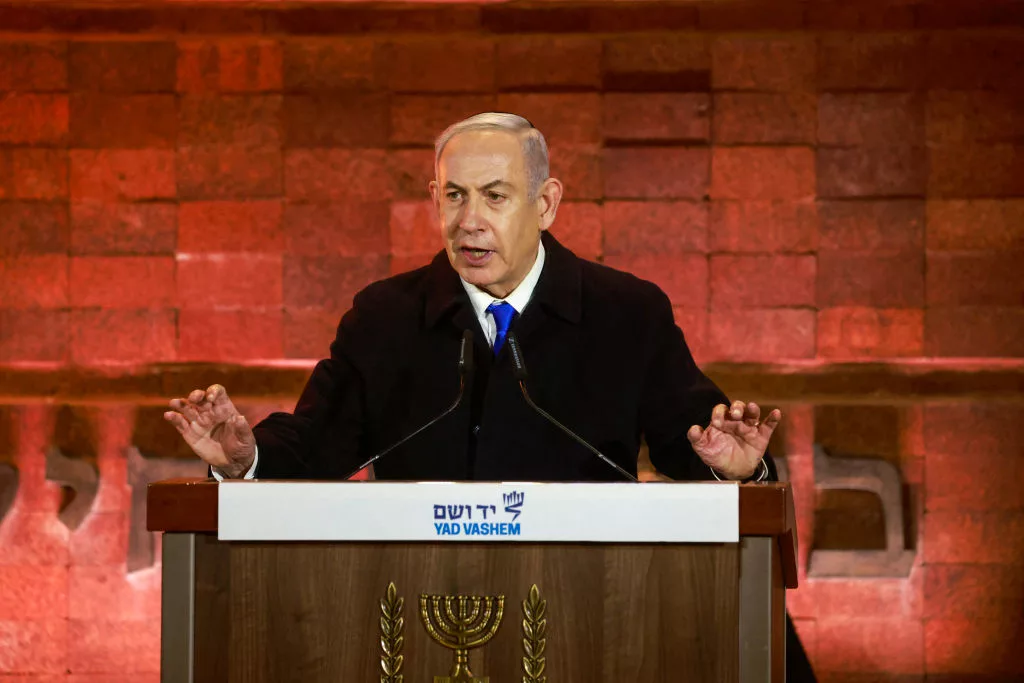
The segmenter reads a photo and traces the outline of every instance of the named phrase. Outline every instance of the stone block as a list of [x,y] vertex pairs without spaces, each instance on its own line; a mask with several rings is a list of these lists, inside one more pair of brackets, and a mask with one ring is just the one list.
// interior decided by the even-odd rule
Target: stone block
[[283,78],[285,90],[289,92],[308,92],[373,90],[382,89],[387,81],[386,65],[384,45],[379,41],[367,38],[346,37],[326,41],[298,39],[284,41],[283,48]]
[[518,114],[528,119],[544,135],[549,146],[560,146],[598,144],[601,140],[601,96],[596,93],[520,93],[502,93],[497,100],[497,110]]
[[80,308],[168,308],[175,304],[175,259],[169,256],[149,257],[99,257],[87,256],[71,258],[69,274],[70,286],[70,306]]
[[283,84],[283,49],[279,41],[242,39],[238,40],[184,40],[179,42],[176,78],[176,87],[179,92],[196,93],[244,93],[281,91]]
[[174,311],[166,309],[142,310],[80,310],[72,311],[70,317],[70,352],[72,363],[79,365],[122,365],[173,361],[177,358],[175,332],[176,316]]
[[604,97],[603,126],[604,139],[612,141],[663,141],[690,142],[707,141],[710,135],[711,101],[708,93],[606,93]]
[[288,151],[285,157],[285,192],[288,200],[310,202],[335,202],[348,200],[385,201],[392,197],[393,191],[385,150],[304,149]]
[[272,310],[182,310],[179,315],[178,332],[179,355],[182,361],[205,362],[223,362],[234,363],[247,361],[280,359],[283,355],[282,313],[280,309]]
[[560,205],[555,223],[550,229],[563,246],[568,248],[581,258],[596,261],[602,254],[602,212],[600,204],[590,202],[567,202]]
[[179,198],[183,200],[224,200],[265,199],[282,196],[282,177],[286,172],[281,150],[277,145],[261,148],[252,148],[244,146],[211,145],[213,146],[179,147],[177,157]]
[[644,148],[612,148],[604,150],[604,197],[613,198],[703,199],[707,195],[710,157],[708,148]]
[[806,92],[764,93],[724,92],[715,94],[713,137],[716,144],[811,144],[815,141],[818,100],[815,94]]
[[715,147],[711,161],[711,197],[715,199],[759,200],[798,200],[812,198],[815,192],[815,160],[813,150],[801,147],[743,147],[731,148]]
[[90,149],[171,149],[175,146],[178,136],[178,121],[175,96],[170,94],[119,95],[84,92],[73,94],[70,99],[70,145],[77,148]]
[[1024,300],[1024,283],[1018,275],[1024,255],[1024,251],[1014,252],[948,253],[934,252],[927,255],[926,280],[927,302],[929,306],[999,305],[1008,306],[1020,306]]
[[395,95],[391,97],[390,116],[390,141],[395,144],[406,145],[433,146],[435,140],[449,125],[473,115],[495,109],[495,98],[492,94],[469,95]]
[[925,218],[925,202],[920,200],[868,200],[834,201],[825,200],[818,202],[818,213],[820,217],[820,246],[822,250],[838,250],[884,252],[888,253],[921,250],[924,244]]
[[860,306],[839,306],[819,309],[818,314],[818,354],[836,361],[875,358],[908,357],[920,356],[924,348],[924,311],[916,308],[876,308]]
[[281,200],[272,199],[247,201],[209,201],[183,202],[179,204],[178,217],[177,251],[183,253],[259,252],[264,253],[280,253],[285,248],[281,221],[283,209]]
[[34,40],[23,42],[5,42],[0,45],[0,91],[41,92],[66,90],[68,86],[67,43],[62,41],[39,41]]
[[291,359],[319,359],[329,357],[331,344],[335,338],[341,314],[332,311],[314,310],[291,310],[285,309],[283,321],[283,335],[284,357]]
[[83,202],[71,204],[71,249],[73,255],[169,255],[175,252],[177,210],[175,204],[165,203],[125,204],[104,204]]
[[370,283],[386,277],[389,273],[387,256],[369,255],[355,257],[286,255],[284,263],[284,295],[285,307],[289,309],[310,309],[323,310],[339,316],[350,308],[353,296]]
[[723,255],[711,255],[710,264],[710,302],[713,310],[740,308],[760,309],[814,306],[815,298],[816,258],[812,255]]
[[69,85],[72,90],[119,94],[140,93],[173,93],[175,89],[178,53],[177,45],[172,41],[72,41],[68,49],[68,63]]
[[388,231],[384,229],[389,221],[389,204],[385,202],[345,202],[328,204],[289,204],[285,206],[282,221],[285,251],[291,254],[358,256],[365,254],[389,254],[391,245]]
[[702,202],[676,201],[608,201],[603,204],[604,250],[605,255],[630,254],[670,254],[703,253],[707,251],[708,233],[708,206]]
[[641,278],[655,283],[662,289],[676,307],[700,309],[706,307],[708,298],[708,265],[707,256],[700,254],[681,255],[643,254],[608,255],[605,259],[606,265],[629,272]]
[[504,36],[497,41],[496,61],[488,61],[487,67],[496,68],[495,84],[501,91],[518,90],[533,91],[546,89],[551,90],[597,90],[601,83],[601,65],[602,45],[599,38],[588,36],[530,35]]
[[819,240],[818,213],[816,204],[810,201],[762,200],[745,201],[717,200],[710,203],[710,228],[708,232],[708,247],[713,252],[746,253],[807,253],[816,250]]
[[284,133],[284,145],[289,148],[302,147],[310,148],[347,147],[365,148],[384,147],[388,142],[389,101],[386,95],[370,93],[331,93],[327,94],[289,94],[285,96],[283,109]]
[[818,302],[820,306],[864,306],[884,308],[905,308],[922,307],[924,303],[924,258],[920,252],[908,251],[901,253],[883,254],[843,251],[821,250],[818,255]]
[[0,151],[0,200],[22,199],[27,200],[54,200],[67,199],[68,195],[69,156],[67,151],[62,149],[30,148],[13,148]]
[[1024,199],[978,199],[974,200],[937,200],[927,202],[927,249],[932,250],[996,250],[1019,249],[1024,247]]
[[709,360],[723,360],[755,362],[778,362],[789,360],[813,358],[815,354],[815,312],[807,309],[773,309],[753,310],[723,309],[709,315],[709,336],[708,350]]
[[395,257],[431,257],[441,249],[443,245],[438,216],[431,200],[424,201],[403,201],[393,202],[390,206],[389,226],[390,252]]
[[282,303],[282,255],[229,253],[179,256],[177,260],[177,273],[176,304],[181,310],[194,309],[278,309]]
[[70,196],[72,201],[91,201],[106,202],[148,200],[175,197],[177,192],[176,179],[175,154],[173,150],[155,149],[123,150],[83,150],[70,151]]
[[0,310],[0,362],[62,362],[67,360],[68,352],[68,312],[64,310]]
[[896,196],[900,197],[917,196],[923,197],[930,186],[928,167],[928,153],[925,148],[906,145],[885,145],[887,146],[844,148],[818,148],[817,153],[817,193],[819,198],[870,197]]
[[826,146],[878,146],[901,145],[922,146],[925,141],[925,101],[923,96],[913,93],[844,93],[840,94],[821,94],[818,104],[818,121],[817,132],[818,144]]
[[183,95],[179,97],[178,114],[180,125],[178,142],[181,147],[224,146],[257,149],[273,148],[281,145],[281,120],[283,115],[287,122],[287,115],[282,110],[282,97],[278,95],[212,95]]
[[0,97],[0,144],[9,145],[50,145],[59,146],[67,144],[70,117],[69,97],[63,94],[42,94],[11,92]]
[[1024,356],[1024,311],[1018,306],[1011,307],[989,306],[959,306],[927,309],[925,319],[925,351],[927,355],[950,357],[994,357],[1017,358]]
[[397,92],[491,92],[495,86],[495,42],[488,37],[434,38],[417,38],[395,40],[390,46],[390,62],[388,66],[388,84],[391,90]]
[[817,53],[817,81],[821,91],[893,90],[915,90],[924,86],[927,74],[926,37],[916,33],[852,33],[826,32],[821,36]]
[[757,35],[724,35],[714,38],[712,45],[712,85],[715,90],[752,90],[774,92],[813,91],[815,87],[816,61],[816,41],[810,36],[776,37],[764,37]]
[[0,261],[2,268],[0,275],[0,308],[19,309],[62,308],[68,305],[68,257],[59,255],[42,255],[38,256],[23,256],[19,258]]

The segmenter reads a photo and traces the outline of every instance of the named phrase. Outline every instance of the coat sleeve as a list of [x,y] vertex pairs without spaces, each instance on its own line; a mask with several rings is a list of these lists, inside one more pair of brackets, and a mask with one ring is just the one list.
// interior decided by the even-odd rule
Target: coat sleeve
[[[649,339],[649,353],[640,409],[641,428],[647,442],[652,463],[659,472],[677,480],[713,480],[714,476],[708,466],[703,463],[694,451],[686,435],[692,424],[706,427],[709,423],[714,406],[720,403],[728,405],[729,399],[697,366],[687,345],[682,331],[675,323],[670,301],[663,292],[658,289],[651,299],[652,330]],[[775,469],[770,456],[766,454],[766,461],[769,471],[769,479],[776,480]]]
[[358,323],[358,305],[342,317],[329,357],[317,364],[302,392],[292,413],[279,412],[273,413],[254,427],[259,453],[256,477],[268,479],[339,479],[360,464],[361,447],[364,436],[364,379],[345,351],[345,339]]

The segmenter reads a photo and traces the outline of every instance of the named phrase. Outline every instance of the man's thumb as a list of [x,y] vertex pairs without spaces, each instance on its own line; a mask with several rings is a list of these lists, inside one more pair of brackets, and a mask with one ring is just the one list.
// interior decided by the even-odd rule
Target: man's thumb
[[239,442],[243,444],[248,444],[254,442],[254,436],[252,430],[243,414],[238,414],[231,419],[231,428]]

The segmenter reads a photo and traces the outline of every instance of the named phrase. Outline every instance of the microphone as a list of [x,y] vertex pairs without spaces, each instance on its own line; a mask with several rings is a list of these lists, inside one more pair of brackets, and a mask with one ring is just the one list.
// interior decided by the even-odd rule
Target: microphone
[[463,398],[466,384],[466,379],[473,371],[474,366],[473,355],[473,332],[467,329],[463,333],[459,353],[458,363],[459,379],[459,387],[457,395],[453,403],[441,413],[388,447],[379,452],[352,471],[345,475],[345,481],[358,472],[373,464],[396,448],[404,444],[454,411],[460,404]]
[[514,374],[525,400],[529,406],[552,424],[615,470],[625,479],[635,482],[639,482],[637,478],[624,469],[568,428],[562,424],[551,415],[535,404],[529,395],[525,385],[528,375],[520,348],[518,340],[514,333],[510,333],[506,340],[510,350],[514,366]]

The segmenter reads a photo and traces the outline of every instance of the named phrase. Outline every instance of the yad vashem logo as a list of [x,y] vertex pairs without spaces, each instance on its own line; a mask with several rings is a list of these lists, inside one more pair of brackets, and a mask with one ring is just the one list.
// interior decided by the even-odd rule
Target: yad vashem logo
[[[498,633],[504,614],[505,596],[447,595],[421,594],[419,598],[419,614],[421,622],[433,641],[453,652],[453,663],[448,675],[433,676],[433,683],[489,683],[489,676],[475,677],[470,669],[469,654],[471,650],[483,647]],[[392,581],[380,602],[381,616],[381,683],[403,683],[404,658],[402,654],[404,620],[403,615],[404,599],[398,596],[396,587]],[[523,634],[523,683],[546,683],[544,650],[546,643],[546,600],[541,600],[537,586],[533,584],[527,598],[522,602],[523,614],[522,630]]]

